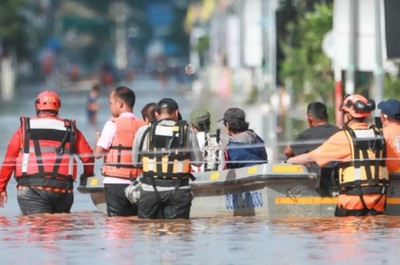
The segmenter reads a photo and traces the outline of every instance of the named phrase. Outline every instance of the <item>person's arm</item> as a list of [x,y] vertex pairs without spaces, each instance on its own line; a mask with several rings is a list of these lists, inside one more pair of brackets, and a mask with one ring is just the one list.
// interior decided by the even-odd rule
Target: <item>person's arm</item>
[[287,163],[294,164],[298,164],[302,165],[311,163],[312,161],[313,163],[313,159],[310,154],[311,153],[305,153],[300,155],[291,157],[287,160]]
[[90,176],[94,175],[94,160],[93,151],[83,134],[77,128],[76,131],[76,140],[75,151],[79,158],[82,162],[83,163],[84,171],[83,175],[86,176]]
[[198,142],[197,138],[195,134],[191,128],[188,128],[187,137],[187,142],[189,143],[188,147],[190,148],[190,155],[191,165],[197,166],[200,167],[203,163],[203,155]]
[[103,158],[104,156],[108,151],[112,143],[114,135],[116,131],[116,127],[115,123],[111,121],[107,121],[98,139],[95,147],[93,152],[94,156],[96,159]]
[[310,152],[299,155],[288,159],[286,163],[299,164],[308,164],[312,162],[316,162],[320,168],[333,161],[349,161],[351,158],[350,145],[347,138],[344,133],[340,131],[329,138],[328,140],[318,147]]
[[218,167],[218,170],[222,170],[226,169],[225,153],[222,147],[222,143],[220,143],[221,147],[221,148],[218,152],[219,159],[220,163]]
[[98,159],[102,158],[106,153],[108,150],[96,145],[96,147],[94,149],[93,153],[95,158]]
[[16,164],[16,158],[18,157],[21,146],[20,145],[20,140],[21,132],[20,127],[14,134],[11,139],[7,148],[7,152],[6,152],[0,175],[0,208],[3,208],[7,200],[7,195],[6,188],[12,174],[15,170]]
[[[135,167],[141,167],[141,162],[139,158],[140,153],[147,148],[146,147],[144,144],[143,144],[142,149],[141,151],[140,148],[140,144],[142,141],[142,137],[147,137],[147,135],[144,135],[144,134],[148,127],[146,126],[142,126],[144,127],[139,128],[135,135],[135,137],[133,141],[132,150],[132,162]],[[147,141],[145,138],[142,143],[146,143]]]
[[0,177],[0,192],[5,191],[8,183],[16,167],[16,160],[19,154],[21,146],[20,145],[20,141],[21,131],[19,128],[13,135],[7,147],[7,149],[4,160],[1,170]]

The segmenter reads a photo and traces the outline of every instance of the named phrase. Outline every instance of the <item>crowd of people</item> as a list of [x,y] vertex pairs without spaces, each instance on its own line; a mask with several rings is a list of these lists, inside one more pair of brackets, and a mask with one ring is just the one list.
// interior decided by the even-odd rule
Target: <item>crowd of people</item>
[[[136,98],[133,90],[125,86],[119,86],[109,93],[109,106],[112,117],[105,124],[92,149],[73,120],[59,117],[61,101],[56,92],[50,90],[39,93],[35,101],[36,117],[21,117],[21,125],[10,140],[0,174],[0,207],[4,207],[7,200],[7,185],[13,173],[17,181],[17,199],[22,215],[45,213],[69,213],[73,202],[73,184],[77,177],[76,157],[82,161],[83,167],[82,180],[94,174],[94,159],[102,159],[102,173],[108,216],[132,216],[155,219],[189,218],[192,198],[190,183],[194,172],[234,169],[269,162],[264,140],[251,129],[244,111],[237,107],[228,108],[220,120],[228,137],[226,142],[221,141],[220,132],[211,133],[211,116],[208,110],[201,108],[192,110],[189,122],[183,120],[177,102],[171,98],[164,98],[156,102],[148,103],[141,111],[141,119],[134,114]],[[393,98],[379,103],[383,128],[368,125],[367,120],[375,109],[375,102],[355,93],[345,97],[340,107],[345,123],[342,128],[329,124],[326,106],[320,102],[311,102],[307,108],[307,121],[310,126],[285,148],[286,162],[292,164],[312,164],[318,168],[322,184],[333,172],[337,172],[338,202],[335,216],[384,214],[387,189],[389,185],[390,175],[400,174],[400,102]],[[88,102],[88,116],[93,126],[97,124],[98,97],[99,87],[93,87]]]

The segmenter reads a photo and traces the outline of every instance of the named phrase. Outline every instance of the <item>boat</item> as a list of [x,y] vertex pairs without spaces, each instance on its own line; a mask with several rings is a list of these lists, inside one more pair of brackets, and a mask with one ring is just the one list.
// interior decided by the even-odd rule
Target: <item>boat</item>
[[[257,216],[270,218],[296,216],[334,216],[338,193],[334,189],[327,191],[321,191],[319,173],[309,167],[302,165],[294,165],[283,163],[267,163],[235,169],[194,173],[195,181],[190,183],[194,197],[190,214],[191,218],[239,216]],[[83,179],[78,187],[78,191],[90,195],[93,203],[100,211],[106,213],[105,198],[101,176],[94,176]],[[393,177],[390,181],[386,211],[386,215],[400,215],[400,178]]]

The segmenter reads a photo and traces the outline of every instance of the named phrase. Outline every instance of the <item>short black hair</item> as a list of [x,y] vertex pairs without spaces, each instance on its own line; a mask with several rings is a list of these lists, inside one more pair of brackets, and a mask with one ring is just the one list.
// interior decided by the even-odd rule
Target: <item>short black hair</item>
[[135,100],[136,100],[135,94],[132,89],[129,88],[125,86],[118,86],[114,91],[116,96],[125,102],[126,105],[132,108],[133,108],[135,104]]
[[224,120],[224,123],[225,125],[228,124],[228,128],[230,131],[238,133],[239,132],[243,132],[249,129],[249,123],[245,121],[240,119],[235,119],[237,120],[228,121]]
[[315,119],[326,120],[328,120],[328,116],[327,109],[325,104],[320,102],[313,102],[309,104],[307,108],[307,113],[308,115],[312,115]]

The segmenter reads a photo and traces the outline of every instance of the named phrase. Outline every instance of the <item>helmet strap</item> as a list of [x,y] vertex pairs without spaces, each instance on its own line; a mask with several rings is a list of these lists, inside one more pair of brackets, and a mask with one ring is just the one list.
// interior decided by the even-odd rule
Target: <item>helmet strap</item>
[[346,112],[344,112],[344,115],[348,114],[349,115],[352,117],[342,126],[344,127],[348,127],[348,124],[355,119],[350,113]]

